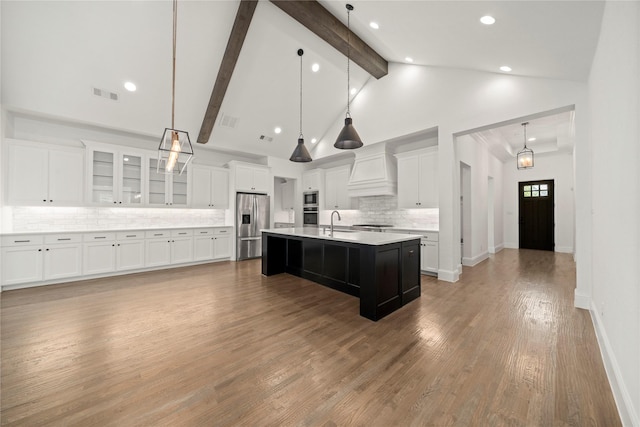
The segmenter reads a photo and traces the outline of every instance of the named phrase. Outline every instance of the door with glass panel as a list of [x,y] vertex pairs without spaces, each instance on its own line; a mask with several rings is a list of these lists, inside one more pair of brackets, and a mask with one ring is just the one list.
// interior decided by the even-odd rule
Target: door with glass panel
[[157,170],[157,159],[149,158],[148,204],[153,205],[158,205],[187,207],[188,176],[187,169],[181,175],[177,173],[182,169],[183,164],[177,163],[173,173],[165,174],[163,169]]
[[143,182],[142,156],[121,152],[102,150],[91,150],[90,168],[92,181],[90,191],[90,199],[92,203],[98,204],[121,205],[142,205]]
[[533,249],[553,251],[555,246],[554,239],[554,180],[543,180],[537,181],[519,182],[519,247],[523,249]]

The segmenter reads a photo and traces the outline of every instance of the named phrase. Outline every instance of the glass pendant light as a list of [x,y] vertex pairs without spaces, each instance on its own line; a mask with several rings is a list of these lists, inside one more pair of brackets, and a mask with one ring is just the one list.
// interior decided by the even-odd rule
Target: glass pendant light
[[333,146],[339,149],[354,149],[362,147],[363,143],[360,138],[352,123],[352,119],[350,113],[350,55],[350,12],[354,9],[352,5],[348,4],[347,3],[346,8],[348,12],[348,43],[347,66],[347,109],[345,121],[345,124]]
[[303,68],[302,63],[302,56],[305,52],[301,49],[298,49],[297,53],[300,58],[300,111],[300,131],[297,145],[292,154],[289,160],[295,162],[311,162],[312,159],[307,149],[304,144],[304,138],[302,132],[302,98],[303,100],[302,91],[302,72]]
[[525,122],[521,124],[524,128],[524,148],[517,153],[517,169],[528,169],[534,167],[534,152],[526,146],[527,139],[526,134],[526,126],[530,123]]
[[161,139],[158,151],[157,173],[173,174],[175,172],[181,175],[185,169],[188,163],[193,158],[193,151],[188,132],[175,129],[174,125],[175,109],[175,80],[176,58],[176,51],[177,9],[177,0],[173,0],[173,49],[172,82],[172,101],[171,128],[166,128]]

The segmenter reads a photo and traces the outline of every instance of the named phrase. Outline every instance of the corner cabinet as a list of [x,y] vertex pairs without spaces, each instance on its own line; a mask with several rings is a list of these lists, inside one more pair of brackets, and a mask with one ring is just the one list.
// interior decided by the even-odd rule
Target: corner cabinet
[[430,208],[438,208],[438,151],[437,147],[431,147],[426,149],[396,154],[398,174],[398,208],[405,209]]
[[235,191],[241,191],[248,192],[269,193],[270,183],[271,181],[269,168],[265,166],[249,164],[233,161],[228,163],[231,167],[234,174],[235,182]]
[[327,169],[325,173],[325,199],[324,208],[329,210],[338,209],[352,209],[352,200],[348,195],[346,182],[348,184],[351,171],[350,166],[342,166],[334,168]]
[[105,205],[120,205],[139,206],[143,204],[144,186],[144,171],[143,167],[146,156],[141,152],[133,150],[124,150],[120,151],[110,148],[87,145],[87,166],[89,185],[87,197],[87,201],[92,204]]
[[191,165],[190,206],[194,208],[204,208],[225,209],[229,209],[229,170],[225,169],[195,165]]
[[51,143],[46,146],[42,144],[8,140],[7,177],[7,204],[12,205],[51,206],[77,206],[83,204],[84,174],[84,151],[80,148],[59,146],[53,149]]

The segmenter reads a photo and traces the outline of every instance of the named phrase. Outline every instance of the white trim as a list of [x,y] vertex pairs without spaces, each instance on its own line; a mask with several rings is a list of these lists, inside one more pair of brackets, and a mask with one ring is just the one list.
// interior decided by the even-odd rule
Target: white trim
[[488,248],[489,253],[491,254],[495,254],[503,250],[504,248],[504,244],[503,244],[496,245],[498,246]]
[[484,252],[472,258],[464,257],[463,257],[462,261],[462,265],[472,267],[489,258],[489,254],[488,252]]
[[518,243],[506,242],[504,244],[504,248],[515,249],[519,249],[519,245]]
[[573,253],[574,251],[573,247],[569,246],[556,246],[555,248],[555,252],[562,253]]
[[589,295],[586,295],[578,293],[578,289],[577,288],[574,292],[574,307],[582,309],[589,310],[589,309],[591,305],[591,300]]
[[625,384],[624,379],[620,371],[620,368],[610,344],[605,328],[595,305],[592,300],[590,311],[591,317],[599,346],[604,366],[623,426],[640,426],[640,419],[634,411],[633,403]]
[[457,282],[459,279],[459,275],[457,271],[452,271],[440,269],[438,271],[438,280],[441,280],[449,282]]

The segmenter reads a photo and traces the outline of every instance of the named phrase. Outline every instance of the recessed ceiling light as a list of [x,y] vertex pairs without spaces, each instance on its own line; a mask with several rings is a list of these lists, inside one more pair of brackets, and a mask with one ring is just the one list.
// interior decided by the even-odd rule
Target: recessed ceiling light
[[320,68],[319,64],[318,63],[314,63],[311,68],[313,72],[318,72]]
[[136,90],[137,88],[135,84],[132,82],[126,81],[124,84],[125,89],[131,92],[137,91]]
[[312,138],[311,141],[311,143],[315,144],[317,141],[317,139],[316,138]]
[[507,66],[501,66],[500,69],[501,71],[508,72],[512,71],[511,67]]
[[373,22],[369,22],[371,23],[369,24],[371,28],[376,29],[376,30],[379,29],[379,24],[375,22],[371,21]]
[[357,93],[357,89],[355,88],[351,88],[350,93],[351,95],[355,95]]
[[283,130],[279,127],[276,127],[274,130],[274,131],[276,134],[280,134],[282,131]]
[[413,63],[414,61],[414,59],[410,57],[405,57],[405,61],[409,63]]
[[480,18],[480,22],[486,25],[493,25],[495,22],[495,18],[491,17],[493,16],[486,15]]
[[531,142],[536,140],[536,137],[531,137],[527,139],[529,140],[527,141],[530,141]]

